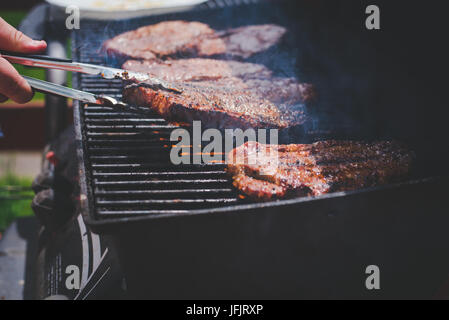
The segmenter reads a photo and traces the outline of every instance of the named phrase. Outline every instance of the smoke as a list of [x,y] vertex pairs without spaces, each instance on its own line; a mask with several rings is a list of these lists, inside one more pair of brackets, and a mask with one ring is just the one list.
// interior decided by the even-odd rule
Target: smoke
[[[300,82],[313,83],[318,93],[318,99],[312,104],[307,105],[306,110],[309,121],[301,128],[282,133],[281,141],[296,142],[305,142],[330,138],[347,138],[354,139],[388,135],[388,133],[373,115],[373,110],[379,102],[378,76],[376,72],[376,60],[372,59],[371,65],[364,64],[373,55],[365,40],[352,33],[346,33],[347,29],[339,25],[337,19],[328,11],[311,11],[307,8],[294,6],[291,2],[281,4],[261,4],[245,6],[234,6],[209,10],[201,10],[182,13],[106,22],[95,22],[90,26],[83,22],[83,27],[92,31],[82,33],[86,39],[79,42],[79,52],[92,50],[92,45],[99,52],[104,41],[113,37],[122,32],[162,21],[180,19],[190,21],[198,21],[206,23],[216,30],[223,30],[248,25],[273,23],[286,27],[288,32],[281,43],[251,57],[245,61],[262,64],[273,70],[275,76],[283,78],[295,77]],[[122,62],[119,57],[109,56],[102,53],[106,64],[113,66],[120,66]],[[329,6],[333,8],[340,8],[339,13],[344,12],[339,1],[339,5]],[[303,106],[291,105],[291,109],[305,108]]]

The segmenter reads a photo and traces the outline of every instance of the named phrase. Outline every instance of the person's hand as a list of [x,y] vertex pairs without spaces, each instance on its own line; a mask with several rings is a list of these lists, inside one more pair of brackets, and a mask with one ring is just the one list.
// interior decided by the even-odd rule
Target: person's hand
[[[24,103],[29,101],[33,96],[33,91],[25,79],[21,77],[15,68],[5,59],[0,54],[0,102],[5,102],[9,98],[18,103]],[[21,53],[38,53],[46,49],[47,45],[45,41],[36,41],[31,39],[11,26],[0,17],[0,50],[11,51]]]

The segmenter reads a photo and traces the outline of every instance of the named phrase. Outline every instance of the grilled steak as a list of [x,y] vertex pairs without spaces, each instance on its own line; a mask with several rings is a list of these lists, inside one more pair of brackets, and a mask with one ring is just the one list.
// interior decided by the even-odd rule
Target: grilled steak
[[107,53],[122,58],[147,59],[174,57],[196,56],[201,57],[224,56],[243,58],[247,58],[255,53],[263,51],[276,44],[286,32],[285,28],[275,25],[261,25],[241,27],[224,31],[215,31],[206,24],[198,22],[174,21],[168,21],[142,27],[138,29],[121,34],[105,42],[102,49]]
[[271,24],[267,24],[265,25],[259,25],[247,26],[231,29],[226,32],[226,36],[222,37],[226,48],[225,54],[238,57],[247,58],[257,53],[262,52],[279,42],[282,37],[286,33],[286,29],[280,26]]
[[294,196],[316,196],[331,192],[352,190],[384,184],[400,180],[410,172],[413,154],[396,142],[384,142],[368,143],[348,141],[323,141],[311,144],[277,145],[265,145],[254,142],[248,142],[230,152],[227,159],[228,165],[228,172],[233,176],[234,186],[245,194],[252,198],[263,200],[277,199]]
[[302,106],[290,109],[277,105],[249,90],[240,78],[226,78],[215,81],[206,81],[191,83],[175,83],[176,87],[184,90],[181,94],[160,90],[155,90],[142,83],[129,85],[124,88],[123,95],[124,100],[134,105],[149,106],[167,120],[177,122],[189,123],[194,120],[200,120],[205,128],[216,128],[220,129],[237,128],[245,129],[250,128],[274,128],[283,129],[303,124],[306,119]]
[[103,44],[103,48],[108,54],[139,59],[153,59],[157,57],[169,56],[179,52],[180,53],[189,50],[194,50],[202,40],[208,37],[215,37],[215,32],[208,25],[198,22],[174,21],[165,21],[157,24],[146,26],[127,32],[121,34],[107,41]]
[[298,103],[303,103],[313,101],[316,95],[312,84],[300,83],[295,78],[284,78],[272,76],[272,71],[260,64],[199,58],[193,58],[191,59],[185,59],[166,61],[144,60],[146,61],[129,60],[123,64],[122,68],[128,70],[145,73],[149,73],[155,77],[171,82],[181,81],[194,82],[203,82],[204,87],[208,85],[207,81],[213,81],[225,79],[232,82],[240,82],[239,79],[243,80],[242,87],[275,103],[293,104]]
[[299,83],[294,78],[285,78],[273,77],[271,71],[262,65],[232,61],[227,61],[197,58],[161,62],[155,61],[142,61],[130,60],[123,65],[124,69],[148,73],[156,77],[176,84],[176,87],[185,89],[181,95],[177,95],[164,91],[156,91],[144,84],[129,86],[125,87],[123,94],[125,101],[138,105],[150,107],[167,119],[178,122],[189,122],[193,120],[201,120],[206,127],[223,128],[277,128],[282,129],[302,124],[305,120],[304,109],[304,103],[313,99],[314,91],[311,85]]
[[164,79],[169,82],[176,81],[203,81],[234,77],[245,79],[269,79],[272,75],[272,71],[260,64],[246,63],[234,61],[228,61],[202,58],[184,59],[163,61],[149,60],[128,60],[121,67],[127,70],[144,73],[148,73],[158,78]]

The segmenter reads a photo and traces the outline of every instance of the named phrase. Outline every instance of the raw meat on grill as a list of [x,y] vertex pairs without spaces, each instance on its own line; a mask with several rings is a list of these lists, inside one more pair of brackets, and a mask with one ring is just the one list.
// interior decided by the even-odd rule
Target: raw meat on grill
[[206,24],[199,22],[175,21],[166,21],[156,24],[142,27],[135,30],[123,33],[105,42],[102,48],[106,53],[122,58],[147,59],[194,56],[202,57],[225,56],[231,58],[247,58],[254,54],[265,50],[278,43],[287,30],[283,27],[271,24],[263,25],[246,26],[222,31],[215,31]]
[[231,151],[227,156],[228,171],[233,177],[235,187],[245,194],[254,199],[267,200],[298,196],[316,196],[331,192],[353,190],[398,181],[409,173],[412,164],[413,154],[398,143],[387,141],[371,143],[348,141],[323,141],[312,144],[266,145],[250,141]]

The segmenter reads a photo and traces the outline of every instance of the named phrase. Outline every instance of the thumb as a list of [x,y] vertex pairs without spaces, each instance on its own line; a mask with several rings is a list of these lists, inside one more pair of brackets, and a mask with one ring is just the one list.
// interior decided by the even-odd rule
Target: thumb
[[19,31],[14,28],[1,18],[0,19],[0,49],[21,53],[32,53],[39,52],[45,49],[47,45],[45,41],[39,41],[33,40]]

